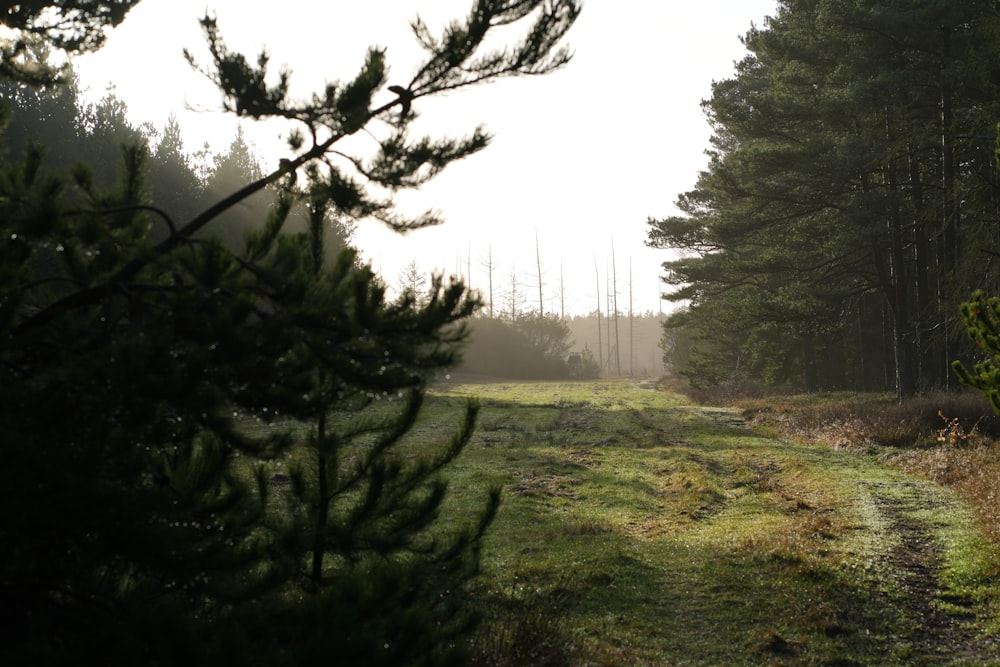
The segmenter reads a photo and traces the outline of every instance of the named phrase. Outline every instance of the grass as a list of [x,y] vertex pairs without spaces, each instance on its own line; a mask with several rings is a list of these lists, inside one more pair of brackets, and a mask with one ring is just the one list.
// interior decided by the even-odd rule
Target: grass
[[974,512],[980,528],[991,543],[1000,543],[1000,416],[994,415],[987,400],[976,393],[924,395],[901,403],[887,395],[853,394],[816,394],[742,401],[737,404],[741,413],[756,426],[799,441],[825,444],[875,456],[906,471],[926,478],[955,490]]
[[[691,405],[683,397],[625,382],[596,381],[589,383],[452,384],[435,389],[417,437],[446,432],[446,420],[466,396],[477,396],[483,405],[475,439],[448,473],[452,490],[443,520],[460,522],[479,506],[489,484],[504,484],[504,501],[484,548],[483,576],[475,593],[487,620],[476,642],[477,663],[490,665],[755,664],[913,664],[932,656],[935,664],[961,663],[975,649],[975,663],[997,658],[978,637],[995,629],[995,553],[955,493],[859,450],[867,448],[787,436],[791,412],[760,405],[746,408],[770,434],[745,429],[737,409],[710,409]],[[927,616],[968,619],[970,639],[959,641],[940,628],[942,640],[964,649],[942,662],[927,638]],[[910,563],[923,543],[934,546],[926,560],[939,574],[927,595],[913,593]],[[759,415],[781,416],[783,432]],[[830,427],[817,415],[814,430]],[[935,430],[924,436],[930,453]]]
[[928,397],[901,407],[886,396],[838,394],[755,399],[726,407],[699,407],[681,395],[624,381],[450,384],[436,386],[402,450],[418,453],[453,434],[468,396],[477,397],[482,407],[474,439],[447,471],[450,489],[440,529],[462,529],[480,511],[490,486],[503,485],[505,499],[483,547],[483,571],[471,598],[485,619],[473,641],[475,663],[492,667],[586,665],[1000,664],[995,639],[1000,633],[997,544],[1000,540],[1000,484],[994,423],[972,397]]

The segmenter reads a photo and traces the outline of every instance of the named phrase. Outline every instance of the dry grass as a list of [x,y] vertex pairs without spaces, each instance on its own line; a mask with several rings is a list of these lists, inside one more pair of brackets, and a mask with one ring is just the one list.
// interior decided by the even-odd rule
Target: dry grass
[[923,474],[938,482],[954,488],[964,500],[974,507],[978,521],[991,542],[1000,546],[1000,441],[981,437],[973,437],[973,443],[962,447],[942,446],[927,450],[900,452],[892,457],[893,462],[908,471]]
[[975,393],[925,395],[900,403],[888,395],[820,394],[745,399],[737,402],[747,420],[757,426],[794,441],[816,443],[874,455],[909,472],[919,474],[956,490],[974,509],[985,535],[995,544],[1000,545],[1000,417],[994,414],[987,400]]

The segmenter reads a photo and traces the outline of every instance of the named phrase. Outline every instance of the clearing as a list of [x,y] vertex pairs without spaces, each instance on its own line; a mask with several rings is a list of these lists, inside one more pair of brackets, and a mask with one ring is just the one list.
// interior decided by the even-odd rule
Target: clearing
[[483,406],[475,438],[447,475],[451,481],[450,513],[460,518],[479,505],[489,484],[504,485],[504,503],[485,544],[482,594],[489,620],[478,647],[480,664],[557,665],[785,665],[1000,664],[995,547],[980,536],[968,511],[951,491],[856,453],[780,441],[751,431],[734,411],[689,405],[683,397],[625,380],[584,382],[447,384],[436,388],[414,438],[442,437],[465,397],[477,396]]

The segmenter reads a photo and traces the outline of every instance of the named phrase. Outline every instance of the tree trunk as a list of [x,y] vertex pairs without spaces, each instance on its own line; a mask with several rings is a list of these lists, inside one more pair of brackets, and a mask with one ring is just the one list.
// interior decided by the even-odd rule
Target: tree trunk
[[806,392],[811,393],[818,391],[818,381],[815,356],[814,336],[810,333],[803,336],[802,344],[803,362],[803,372],[804,388]]
[[602,336],[601,325],[601,305],[599,283],[599,274],[595,256],[595,281],[596,291],[597,313],[597,327],[598,341],[599,367],[602,373],[604,372],[604,356]]
[[917,383],[924,388],[942,386],[943,381],[937,361],[939,355],[934,337],[930,332],[935,328],[935,314],[937,310],[932,302],[932,293],[930,282],[930,263],[929,242],[927,226],[928,217],[926,213],[918,159],[911,143],[909,150],[909,176],[911,197],[914,213],[914,249],[916,306],[915,329],[915,343],[918,354]]

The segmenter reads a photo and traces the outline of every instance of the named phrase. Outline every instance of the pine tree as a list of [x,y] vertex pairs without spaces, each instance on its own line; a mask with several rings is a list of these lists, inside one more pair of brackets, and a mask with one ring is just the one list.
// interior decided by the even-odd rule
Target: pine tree
[[[997,95],[987,62],[997,46],[989,31],[996,20],[996,5],[975,0],[944,3],[927,0],[888,3],[835,0],[786,0],[762,28],[752,28],[743,40],[751,54],[738,64],[733,78],[714,83],[712,97],[703,104],[714,131],[708,168],[699,176],[697,188],[679,198],[681,216],[651,223],[650,244],[685,251],[681,259],[666,263],[668,283],[679,287],[671,298],[691,303],[689,330],[700,339],[692,359],[717,378],[740,371],[754,380],[812,389],[819,385],[869,387],[871,377],[888,376],[901,399],[929,386],[947,386],[942,371],[954,345],[952,319],[957,298],[981,278],[981,263],[960,261],[991,235],[984,221],[995,218],[997,192],[981,137],[992,133]],[[850,364],[861,358],[878,373]]]
[[[220,85],[226,106],[243,117],[282,117],[308,129],[291,135],[292,157],[186,220],[157,205],[146,182],[151,154],[145,143],[122,148],[120,184],[107,188],[83,167],[61,174],[41,170],[43,151],[35,146],[0,172],[0,417],[6,465],[0,473],[0,594],[4,599],[0,659],[6,664],[44,664],[74,661],[108,664],[311,664],[320,660],[375,665],[455,663],[469,622],[462,585],[477,570],[480,538],[494,515],[499,495],[488,493],[479,517],[466,530],[446,536],[435,524],[446,487],[441,473],[469,441],[477,409],[470,403],[452,439],[415,457],[406,439],[419,413],[424,389],[435,372],[455,363],[465,320],[478,305],[461,283],[434,282],[426,305],[386,300],[383,285],[349,248],[329,259],[331,221],[374,217],[399,230],[437,222],[433,213],[408,219],[395,213],[392,200],[371,197],[362,181],[390,190],[418,187],[447,165],[488,145],[482,129],[463,140],[410,140],[411,110],[423,97],[503,77],[547,73],[569,61],[559,42],[579,13],[571,1],[516,3],[480,0],[466,20],[450,24],[439,38],[417,19],[412,27],[428,58],[407,87],[389,87],[396,97],[378,107],[371,101],[385,86],[384,52],[372,48],[359,75],[298,105],[287,98],[287,72],[271,87],[264,56],[254,64],[224,46],[214,19],[203,20],[214,62],[205,71]],[[238,246],[216,240],[221,215],[269,188],[275,197],[271,212]],[[374,157],[340,159],[333,146],[368,125],[388,127]],[[531,21],[521,42],[483,52],[493,27]]]
[[197,207],[201,194],[201,184],[194,170],[191,156],[186,152],[179,125],[175,117],[171,116],[165,126],[158,134],[149,176],[153,200],[173,219],[186,219],[197,212]]
[[12,32],[0,38],[0,78],[10,78],[34,84],[51,84],[64,79],[68,68],[54,65],[47,59],[38,57],[37,46],[53,47],[67,53],[84,53],[100,49],[107,36],[107,30],[121,24],[128,12],[141,0],[33,0],[29,2],[8,3],[3,10],[3,25]]
[[987,356],[973,366],[970,371],[961,361],[953,361],[952,368],[963,384],[979,390],[988,398],[996,413],[1000,415],[1000,298],[986,296],[982,291],[975,292],[970,301],[962,304],[960,312],[969,336]]
[[462,583],[477,571],[479,539],[495,513],[499,497],[494,489],[475,527],[450,537],[431,529],[447,488],[439,472],[461,452],[472,433],[477,407],[469,403],[458,432],[437,451],[415,456],[400,452],[419,413],[424,387],[436,371],[456,363],[456,346],[465,336],[461,323],[478,305],[459,283],[446,286],[436,279],[425,304],[418,306],[411,295],[390,303],[374,273],[360,266],[349,248],[330,266],[323,259],[326,199],[316,190],[306,193],[313,213],[309,232],[283,236],[269,248],[266,231],[251,241],[250,252],[267,271],[268,300],[260,305],[268,312],[270,339],[280,338],[285,357],[265,374],[271,391],[252,390],[241,394],[243,408],[262,418],[277,411],[305,429],[307,447],[291,451],[284,468],[272,478],[281,490],[271,494],[284,511],[266,524],[272,541],[295,566],[284,570],[270,595],[238,614],[238,627],[273,636],[264,649],[249,641],[247,660],[301,663],[334,653],[354,664],[406,664],[414,660],[443,660],[458,650],[454,640],[469,627]]

